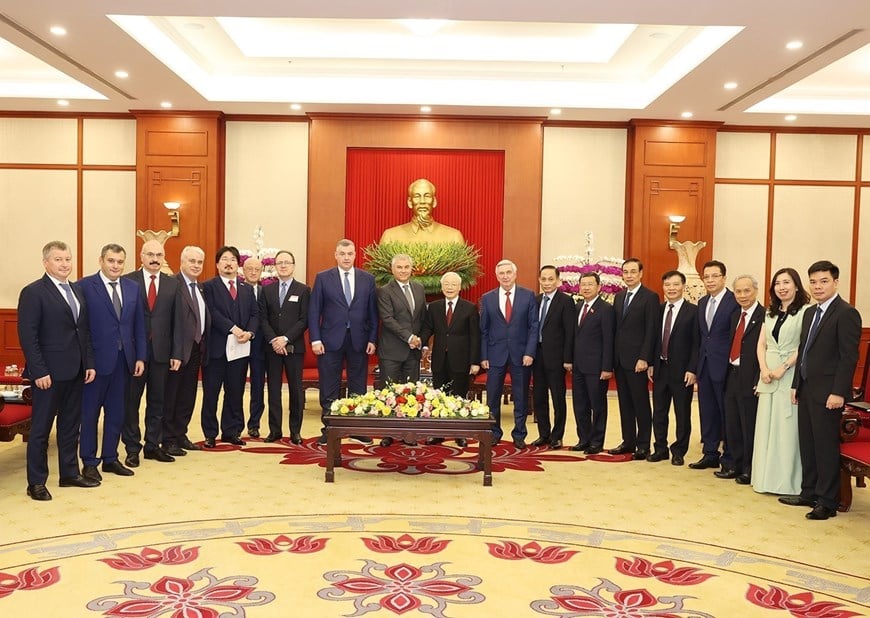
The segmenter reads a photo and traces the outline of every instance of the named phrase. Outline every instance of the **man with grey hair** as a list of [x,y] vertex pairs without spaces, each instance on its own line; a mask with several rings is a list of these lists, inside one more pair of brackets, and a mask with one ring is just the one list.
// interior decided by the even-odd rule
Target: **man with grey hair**
[[755,388],[759,380],[758,339],[763,326],[765,308],[757,302],[758,282],[752,275],[741,275],[734,279],[732,286],[739,310],[731,316],[729,363],[725,389],[725,427],[726,439],[731,457],[730,467],[723,462],[722,469],[714,472],[715,477],[723,479],[734,479],[739,484],[750,485],[758,399]]
[[511,260],[503,259],[496,266],[495,272],[499,282],[499,287],[484,294],[480,300],[481,358],[481,367],[487,370],[487,401],[490,412],[496,421],[492,432],[497,443],[502,437],[500,408],[506,373],[510,373],[512,394],[514,402],[514,426],[511,433],[514,445],[517,449],[524,449],[526,435],[527,393],[531,369],[536,352],[539,321],[535,294],[531,290],[516,285],[517,267]]

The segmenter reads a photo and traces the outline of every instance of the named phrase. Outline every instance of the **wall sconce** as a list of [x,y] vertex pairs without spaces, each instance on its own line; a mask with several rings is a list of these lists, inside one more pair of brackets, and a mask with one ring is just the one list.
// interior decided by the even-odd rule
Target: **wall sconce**
[[675,240],[678,232],[680,228],[680,224],[687,218],[683,215],[669,215],[668,219],[670,223],[669,230],[669,240]]
[[168,201],[163,203],[164,207],[168,210],[168,215],[171,221],[171,228],[169,231],[163,230],[153,231],[155,230],[137,230],[136,235],[141,238],[146,242],[153,240],[160,242],[162,246],[168,238],[177,237],[180,233],[180,216],[179,209],[182,203],[173,201]]

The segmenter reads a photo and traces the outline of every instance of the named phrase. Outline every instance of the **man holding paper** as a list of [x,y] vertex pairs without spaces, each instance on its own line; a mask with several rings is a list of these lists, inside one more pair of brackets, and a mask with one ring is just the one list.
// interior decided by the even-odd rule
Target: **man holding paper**
[[[235,246],[223,246],[216,253],[216,265],[219,275],[208,281],[203,285],[205,301],[212,318],[207,343],[209,362],[203,369],[203,398],[201,418],[205,448],[214,448],[219,427],[222,441],[241,446],[245,444],[239,436],[244,428],[244,415],[242,405],[247,366],[246,359],[250,353],[250,342],[258,328],[259,318],[258,306],[251,286],[238,279],[239,252]],[[224,405],[219,426],[217,417],[217,400],[222,387],[224,391]]]

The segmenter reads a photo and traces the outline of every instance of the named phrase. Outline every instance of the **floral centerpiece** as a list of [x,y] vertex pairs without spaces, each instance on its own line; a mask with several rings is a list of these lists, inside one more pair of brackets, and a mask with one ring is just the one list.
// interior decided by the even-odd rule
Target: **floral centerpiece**
[[579,286],[580,279],[583,274],[593,272],[598,274],[601,282],[600,295],[612,305],[615,295],[626,288],[622,276],[622,269],[623,259],[614,257],[605,257],[594,260],[592,256],[593,252],[593,234],[588,230],[585,234],[586,247],[584,255],[567,255],[557,256],[554,261],[562,281],[560,290],[572,296],[576,302],[580,299]]
[[441,291],[440,278],[445,272],[452,271],[457,273],[462,281],[462,288],[466,289],[472,286],[480,275],[480,251],[472,245],[464,243],[436,243],[391,241],[378,244],[374,243],[364,249],[366,270],[375,276],[378,286],[385,285],[393,278],[390,262],[393,256],[400,253],[409,255],[413,262],[412,279],[420,283],[428,294],[437,293]]
[[263,265],[263,270],[260,277],[260,285],[266,285],[277,281],[277,273],[275,263],[275,257],[278,251],[278,248],[264,248],[264,234],[262,226],[256,226],[252,237],[254,242],[255,251],[245,250],[240,250],[240,259],[238,271],[238,276],[244,279],[243,266],[246,260],[252,257],[259,259]]
[[489,408],[481,402],[451,395],[424,382],[409,383],[392,383],[381,389],[369,391],[365,394],[334,400],[330,408],[330,414],[344,416],[367,416],[409,418],[489,418]]

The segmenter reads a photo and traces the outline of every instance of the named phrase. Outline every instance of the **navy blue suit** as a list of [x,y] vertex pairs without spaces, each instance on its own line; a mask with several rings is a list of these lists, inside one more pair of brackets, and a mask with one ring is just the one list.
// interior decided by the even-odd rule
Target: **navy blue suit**
[[57,434],[59,473],[61,479],[79,476],[77,449],[81,417],[81,396],[85,369],[92,369],[95,365],[90,341],[87,305],[81,293],[74,292],[80,304],[77,322],[66,299],[49,275],[45,275],[21,290],[18,305],[18,336],[26,361],[23,376],[33,381],[46,376],[51,377],[51,386],[47,389],[33,388],[31,432],[27,444],[27,479],[29,485],[45,485],[48,475],[47,449],[52,425],[57,416]]
[[495,420],[493,433],[496,443],[502,436],[500,409],[505,376],[509,371],[511,378],[511,387],[514,404],[514,427],[511,433],[513,440],[524,440],[527,434],[526,424],[528,389],[531,367],[523,367],[523,356],[535,357],[539,325],[538,308],[535,294],[528,289],[516,285],[511,298],[512,308],[510,323],[506,319],[500,307],[500,287],[485,293],[480,300],[481,308],[480,324],[481,332],[481,361],[489,361],[486,384],[488,409]]
[[[121,318],[117,316],[107,287],[99,272],[82,279],[76,283],[77,289],[82,293],[88,306],[89,322],[95,362],[96,376],[94,381],[84,386],[82,398],[82,416],[80,454],[85,466],[97,466],[100,462],[111,463],[118,460],[118,447],[125,416],[126,398],[136,361],[147,361],[147,341],[143,305],[139,286],[132,280],[122,277],[118,279],[122,304]],[[99,459],[97,455],[97,427],[101,407],[104,411],[103,433]]]
[[[698,393],[699,411],[704,457],[719,460],[719,444],[724,441],[725,403],[725,388],[731,343],[731,322],[733,314],[740,310],[733,293],[727,289],[715,312],[712,323],[708,329],[706,317],[710,296],[706,295],[698,301],[698,320],[700,339],[698,358]],[[733,467],[726,445],[723,445],[722,462],[723,466],[729,469]]]
[[203,284],[203,295],[211,317],[211,324],[207,334],[208,363],[203,367],[203,399],[201,411],[201,423],[205,438],[217,438],[218,431],[217,408],[218,397],[223,386],[224,402],[220,422],[221,439],[240,436],[244,426],[243,397],[248,358],[241,358],[228,362],[226,354],[227,340],[234,326],[255,334],[259,328],[259,311],[252,287],[243,281],[236,281],[237,297],[233,299],[226,284],[220,276],[216,276]]
[[346,364],[349,394],[363,394],[367,387],[366,375],[368,360],[366,349],[369,343],[376,344],[378,331],[378,315],[376,289],[374,276],[354,266],[349,276],[354,278],[354,290],[351,304],[347,303],[338,266],[317,273],[312,290],[309,307],[309,335],[312,342],[319,341],[324,345],[325,353],[317,357],[318,364],[321,408],[327,413],[332,402],[339,397],[341,381],[342,366]]

